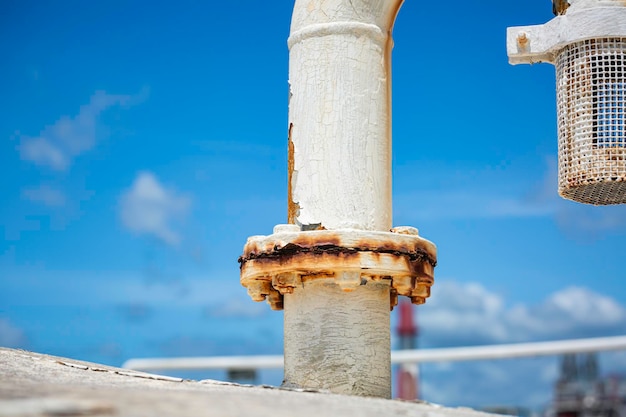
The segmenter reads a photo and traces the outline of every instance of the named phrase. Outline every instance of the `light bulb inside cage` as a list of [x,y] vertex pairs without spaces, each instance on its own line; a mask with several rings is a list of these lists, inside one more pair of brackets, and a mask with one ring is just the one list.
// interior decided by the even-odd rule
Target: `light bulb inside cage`
[[512,28],[508,29],[507,50],[511,64],[545,62],[553,63],[556,68],[556,83],[558,130],[558,191],[561,196],[578,202],[597,205],[605,205],[626,203],[626,75],[626,7],[622,6],[623,2],[614,2],[599,0],[600,8],[592,1],[585,1],[584,7],[577,7],[575,2],[562,16],[558,16],[544,25]]

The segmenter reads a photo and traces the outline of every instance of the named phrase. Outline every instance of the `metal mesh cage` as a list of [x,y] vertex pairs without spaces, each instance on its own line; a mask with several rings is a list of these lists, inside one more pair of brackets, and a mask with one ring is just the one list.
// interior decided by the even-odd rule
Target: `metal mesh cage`
[[560,51],[556,59],[558,129],[559,135],[559,194],[565,198],[584,203],[599,205],[626,203],[626,108],[626,38],[603,38],[582,41],[569,45]]

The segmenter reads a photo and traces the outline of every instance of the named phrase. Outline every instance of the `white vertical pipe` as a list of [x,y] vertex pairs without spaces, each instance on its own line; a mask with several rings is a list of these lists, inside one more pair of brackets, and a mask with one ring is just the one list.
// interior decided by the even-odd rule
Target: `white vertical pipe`
[[284,303],[285,332],[284,337],[285,385],[329,390],[336,393],[391,398],[391,381],[389,311],[389,284],[383,281],[360,286],[351,292],[345,293],[331,280],[306,281],[303,287],[296,288],[292,294],[285,294]]
[[302,225],[319,225],[327,229],[349,228],[388,231],[391,227],[391,160],[390,71],[391,29],[402,0],[296,0],[291,24],[289,77],[290,89],[289,122],[290,140],[289,221]]
[[[392,44],[391,31],[402,0],[296,0],[291,24],[289,77],[290,85],[289,128],[289,221],[304,228],[349,229],[389,231],[392,225],[391,204],[391,88],[390,56]],[[338,393],[391,398],[390,332],[389,316],[390,294],[389,282],[369,281],[350,292],[344,292],[336,282],[355,279],[342,271],[327,279],[303,280],[303,286],[284,296],[285,325],[285,385],[329,390]]]

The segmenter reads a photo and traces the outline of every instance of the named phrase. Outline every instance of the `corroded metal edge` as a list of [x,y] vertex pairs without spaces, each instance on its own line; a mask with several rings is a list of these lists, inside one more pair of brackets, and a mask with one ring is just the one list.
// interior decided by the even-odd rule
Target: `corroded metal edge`
[[335,248],[340,251],[369,251],[381,253],[403,254],[411,257],[422,258],[435,267],[437,256],[436,247],[433,243],[419,236],[416,228],[407,227],[396,227],[389,232],[357,230],[353,229],[297,231],[282,231],[283,224],[275,228],[278,232],[268,236],[253,236],[248,239],[242,255],[239,260],[242,267],[248,260],[266,257],[274,257],[277,252],[308,251],[324,250],[331,251]]
[[395,228],[388,232],[353,230],[330,230],[298,231],[292,226],[277,226],[273,235],[250,237],[239,260],[241,269],[240,281],[254,301],[267,300],[273,310],[283,309],[283,295],[291,292],[306,281],[330,278],[345,291],[353,291],[357,286],[378,281],[388,281],[390,285],[390,302],[391,310],[396,305],[398,295],[409,296],[414,304],[422,304],[430,294],[430,288],[434,282],[434,270],[437,260],[436,248],[433,243],[418,236],[417,229],[406,227]]

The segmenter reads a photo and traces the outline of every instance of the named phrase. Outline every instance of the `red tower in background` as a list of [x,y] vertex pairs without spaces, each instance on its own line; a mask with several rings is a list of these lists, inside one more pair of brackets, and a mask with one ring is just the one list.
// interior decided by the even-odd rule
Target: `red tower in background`
[[[399,342],[399,349],[404,350],[417,348],[417,342],[418,328],[414,320],[412,305],[410,302],[402,301],[399,306],[399,321],[397,329],[397,333]],[[402,364],[398,370],[397,379],[398,385],[396,397],[400,399],[409,400],[414,400],[418,398],[418,376],[419,376],[417,364]]]

